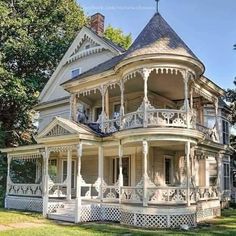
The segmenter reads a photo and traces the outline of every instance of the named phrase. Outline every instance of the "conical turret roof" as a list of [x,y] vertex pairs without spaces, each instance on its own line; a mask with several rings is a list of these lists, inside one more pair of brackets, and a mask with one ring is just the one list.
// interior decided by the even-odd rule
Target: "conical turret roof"
[[129,49],[126,53],[126,58],[141,55],[157,53],[164,54],[170,54],[181,55],[198,59],[194,53],[191,50],[170,26],[159,13],[156,13],[136,39]]

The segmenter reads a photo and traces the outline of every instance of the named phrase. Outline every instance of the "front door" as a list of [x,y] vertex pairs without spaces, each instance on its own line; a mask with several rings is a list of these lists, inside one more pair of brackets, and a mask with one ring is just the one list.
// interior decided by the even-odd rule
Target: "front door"
[[[130,186],[130,157],[124,157],[122,158],[123,180],[123,185],[126,186]],[[114,158],[113,161],[113,183],[114,183],[118,180],[119,174],[119,158]]]

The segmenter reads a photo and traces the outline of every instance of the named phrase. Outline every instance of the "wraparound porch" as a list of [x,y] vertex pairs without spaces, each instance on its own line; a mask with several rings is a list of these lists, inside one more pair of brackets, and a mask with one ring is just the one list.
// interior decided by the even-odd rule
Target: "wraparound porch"
[[[200,202],[204,201],[208,202],[215,201],[219,203],[219,191],[217,186],[210,186],[206,182],[204,186],[198,187],[204,183],[193,177],[199,169],[195,162],[199,161],[194,150],[194,145],[189,142],[165,141],[151,141],[143,140],[143,141],[119,144],[103,145],[81,141],[78,145],[58,146],[51,146],[44,149],[40,149],[37,154],[33,153],[9,156],[8,195],[6,199],[6,207],[12,208],[16,207],[12,200],[17,203],[17,207],[23,206],[21,209],[28,209],[28,206],[41,205],[41,209],[45,216],[56,215],[60,215],[68,207],[73,209],[69,213],[73,215],[74,222],[81,222],[81,210],[85,204],[88,209],[90,215],[96,214],[91,212],[98,210],[101,220],[102,208],[109,209],[112,219],[115,209],[120,209],[124,206],[128,206],[132,208],[139,209],[137,212],[146,211],[145,209],[168,208],[172,209],[181,208],[185,209],[189,207],[196,206]],[[36,171],[36,183],[27,184],[15,183],[11,180],[10,171],[10,160],[15,160],[17,157],[22,159],[33,160],[38,160],[34,163],[39,163],[43,156],[41,173],[40,170]],[[49,170],[56,156],[59,164],[58,167],[61,171],[53,177]],[[127,213],[132,219],[136,213]],[[149,216],[145,213],[145,217],[157,217]]]

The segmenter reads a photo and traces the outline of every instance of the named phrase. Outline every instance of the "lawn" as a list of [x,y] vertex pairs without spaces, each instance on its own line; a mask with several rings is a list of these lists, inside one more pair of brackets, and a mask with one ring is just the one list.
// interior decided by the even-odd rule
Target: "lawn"
[[49,236],[53,235],[60,236],[68,236],[66,235],[75,236],[80,236],[87,235],[85,236],[96,235],[100,236],[105,235],[124,235],[128,236],[133,235],[164,235],[162,234],[171,235],[203,235],[207,236],[220,235],[236,235],[236,210],[223,210],[223,216],[217,219],[211,221],[201,225],[197,228],[186,232],[178,230],[143,230],[126,227],[122,226],[118,224],[108,223],[88,223],[77,225],[60,222],[53,221],[44,219],[40,214],[23,212],[9,211],[0,208],[0,236]]

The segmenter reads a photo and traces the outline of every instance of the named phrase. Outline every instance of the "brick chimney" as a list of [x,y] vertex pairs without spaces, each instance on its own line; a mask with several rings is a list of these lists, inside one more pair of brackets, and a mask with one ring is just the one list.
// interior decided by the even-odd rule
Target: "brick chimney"
[[98,13],[95,14],[91,16],[90,25],[91,29],[100,36],[103,36],[104,32],[104,22],[105,18],[102,14]]

